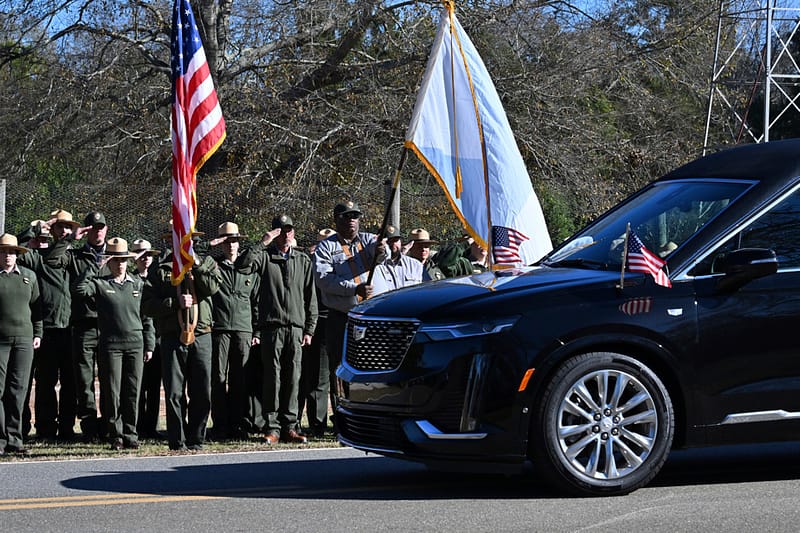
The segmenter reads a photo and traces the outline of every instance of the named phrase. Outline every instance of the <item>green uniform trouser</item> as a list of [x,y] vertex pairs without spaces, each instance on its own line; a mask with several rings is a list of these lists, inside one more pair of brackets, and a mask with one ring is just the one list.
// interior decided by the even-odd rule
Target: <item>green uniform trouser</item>
[[[164,388],[168,441],[170,448],[176,449],[186,445],[201,445],[205,440],[205,433],[210,411],[210,392],[212,349],[211,334],[199,334],[191,345],[187,346],[181,344],[178,338],[172,335],[164,336],[161,341],[162,371]],[[188,402],[184,394],[184,389],[188,394]]]
[[336,370],[342,361],[344,342],[344,335],[347,322],[347,315],[339,311],[330,308],[325,328],[326,348],[328,353],[330,374],[330,399],[333,412],[333,420],[334,432],[337,432],[336,421],[336,410],[338,403],[338,398]]
[[4,450],[8,446],[19,448],[23,447],[22,424],[22,414],[34,356],[32,337],[9,337],[0,339],[0,396],[2,400],[0,404],[0,450]]
[[258,345],[250,347],[250,356],[245,366],[245,375],[247,395],[246,429],[253,433],[263,432],[265,425],[265,421],[263,415],[262,401],[263,391],[263,378],[264,374],[261,353],[262,349],[262,345]]
[[96,359],[99,340],[99,333],[96,319],[84,319],[73,325],[73,352],[76,386],[77,414],[84,437],[91,438],[95,437],[97,433],[97,408],[95,398],[95,388],[94,384]]
[[[71,337],[69,328],[45,328],[40,347],[35,353],[33,374],[36,384],[35,407],[35,421],[37,437],[53,438],[57,434],[66,439],[73,437],[76,405],[74,367],[70,351],[63,348],[71,345]],[[58,395],[56,389],[58,385]]]
[[214,432],[219,436],[224,437],[231,433],[248,429],[248,424],[246,420],[248,406],[245,373],[245,366],[248,362],[251,342],[253,336],[251,332],[231,331],[212,332],[212,345],[213,351],[211,385],[211,414]]
[[330,382],[329,363],[325,342],[325,329],[326,319],[320,318],[317,323],[311,345],[304,348],[300,384],[300,392],[298,414],[300,417],[305,406],[309,429],[314,433],[320,433],[327,428],[328,398]]
[[262,330],[262,359],[264,367],[264,385],[263,406],[265,422],[265,433],[274,433],[294,429],[297,423],[299,382],[302,362],[301,342],[303,333],[302,328],[291,326],[281,326]]
[[162,362],[160,352],[160,341],[155,347],[152,358],[143,365],[142,378],[140,392],[137,431],[141,437],[152,438],[157,437],[157,428],[160,415]]
[[143,368],[143,340],[133,342],[117,343],[100,342],[98,364],[99,381],[101,396],[101,417],[107,428],[109,438],[113,440],[120,439],[127,445],[138,443],[137,425],[139,392]]

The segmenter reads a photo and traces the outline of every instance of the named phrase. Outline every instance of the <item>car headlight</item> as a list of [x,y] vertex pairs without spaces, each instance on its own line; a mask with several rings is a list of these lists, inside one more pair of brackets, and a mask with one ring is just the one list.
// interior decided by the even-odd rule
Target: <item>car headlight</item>
[[466,321],[441,324],[425,324],[420,327],[417,334],[423,334],[433,341],[441,341],[496,334],[506,331],[513,327],[519,318],[519,316],[497,318],[471,321]]

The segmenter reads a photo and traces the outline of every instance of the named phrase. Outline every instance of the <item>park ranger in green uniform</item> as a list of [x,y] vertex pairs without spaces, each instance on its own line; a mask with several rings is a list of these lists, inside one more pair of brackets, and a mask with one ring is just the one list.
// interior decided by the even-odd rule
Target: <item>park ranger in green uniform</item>
[[[76,407],[74,367],[71,350],[70,314],[71,308],[70,279],[66,269],[49,267],[45,261],[54,247],[34,249],[18,257],[18,264],[36,272],[40,287],[44,330],[40,348],[34,354],[34,371],[36,384],[35,407],[36,434],[38,438],[53,439],[57,437],[64,442],[74,439],[75,411]],[[80,226],[67,211],[59,209],[51,213],[51,218],[43,226],[36,228],[34,238],[41,238],[46,228],[56,243],[64,239]]]
[[22,426],[22,413],[35,350],[39,347],[43,332],[39,289],[35,272],[17,265],[17,256],[28,251],[19,245],[15,235],[3,234],[0,238],[0,377],[0,396],[3,400],[0,404],[0,456],[4,453],[14,453],[23,454],[27,452],[23,445]]
[[248,438],[249,423],[247,419],[248,398],[247,393],[247,381],[245,373],[253,340],[253,328],[255,301],[259,278],[255,273],[244,273],[241,268],[242,257],[239,253],[240,241],[247,237],[239,232],[238,225],[232,222],[225,222],[218,227],[218,236],[209,243],[222,248],[222,256],[217,261],[221,278],[220,289],[213,297],[213,321],[212,344],[213,348],[211,394],[211,415],[213,424],[212,433],[215,439]]
[[[172,253],[151,271],[144,289],[143,306],[144,313],[154,318],[161,339],[160,344],[169,449],[175,450],[201,450],[204,442],[210,410],[212,345],[211,340],[212,310],[211,298],[219,290],[220,276],[216,262],[208,255],[203,261],[197,260],[187,278],[192,277],[195,294],[184,294],[180,287],[173,286],[171,282]],[[181,337],[178,313],[185,313],[189,309],[199,314],[193,338]],[[188,404],[183,392],[188,392]]]
[[264,387],[263,406],[265,417],[265,440],[269,445],[279,442],[292,443],[305,443],[308,439],[297,432],[298,398],[303,346],[310,345],[317,321],[317,303],[311,261],[308,255],[293,248],[295,241],[293,221],[286,214],[273,218],[271,232],[264,235],[258,256],[254,258],[254,268],[260,275],[260,290],[257,297],[258,333],[261,341],[264,370]]
[[[99,436],[98,431],[98,423],[94,381],[99,335],[97,327],[97,312],[93,301],[73,294],[71,314],[73,352],[76,386],[77,412],[84,440],[90,441]],[[69,274],[71,286],[75,284],[86,271],[99,272],[102,255],[105,251],[105,239],[108,228],[105,217],[102,213],[94,211],[87,214],[84,220],[84,226],[78,228],[70,235],[54,244],[53,249],[44,262],[49,266],[66,269]],[[73,241],[82,239],[85,235],[87,242],[80,248],[76,249],[70,248]]]
[[98,366],[101,395],[101,416],[107,428],[111,449],[118,450],[124,448],[138,448],[137,420],[139,391],[144,361],[152,357],[155,343],[152,321],[140,319],[143,282],[141,278],[127,273],[128,260],[137,256],[129,252],[126,240],[114,237],[108,241],[102,264],[108,264],[109,274],[98,275],[92,270],[85,271],[77,284],[75,291],[81,297],[94,300],[98,314],[99,344]]

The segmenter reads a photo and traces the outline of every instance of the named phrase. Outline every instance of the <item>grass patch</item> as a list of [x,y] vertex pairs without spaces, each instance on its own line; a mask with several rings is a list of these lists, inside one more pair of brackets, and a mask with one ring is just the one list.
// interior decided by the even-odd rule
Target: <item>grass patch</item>
[[108,442],[64,442],[32,438],[25,441],[25,446],[28,450],[28,454],[24,455],[7,454],[0,457],[0,463],[45,460],[59,460],[128,457],[145,457],[186,455],[215,453],[250,452],[274,450],[325,448],[339,445],[334,436],[327,434],[323,437],[317,438],[309,437],[308,444],[284,444],[268,445],[260,436],[254,434],[251,438],[244,440],[206,441],[201,451],[173,451],[169,449],[166,440],[150,439],[141,439],[139,450],[126,449],[119,451],[111,450]]

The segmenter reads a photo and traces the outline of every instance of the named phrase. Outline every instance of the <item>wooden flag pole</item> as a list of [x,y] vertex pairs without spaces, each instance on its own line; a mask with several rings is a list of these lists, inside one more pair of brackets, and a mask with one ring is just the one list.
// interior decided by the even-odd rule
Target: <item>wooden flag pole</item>
[[176,287],[179,299],[182,294],[191,294],[193,302],[191,307],[184,309],[178,310],[178,319],[180,330],[180,343],[187,346],[194,342],[195,338],[195,329],[197,325],[199,312],[193,279],[192,272],[187,272],[183,280],[180,285]]
[[400,176],[406,160],[408,149],[404,145],[395,174],[388,202],[385,210],[381,227],[377,237],[376,248],[373,257],[366,284],[371,285],[377,263],[378,255],[378,247],[386,231],[391,210],[399,188]]

